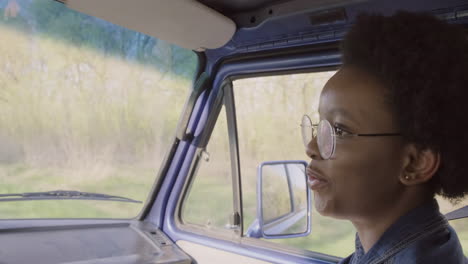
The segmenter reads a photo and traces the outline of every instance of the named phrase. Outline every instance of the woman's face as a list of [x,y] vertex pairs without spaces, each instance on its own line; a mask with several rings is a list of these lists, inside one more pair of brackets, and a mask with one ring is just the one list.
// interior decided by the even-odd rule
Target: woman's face
[[[328,161],[321,158],[317,145],[316,139],[312,140],[307,147],[307,155],[312,159],[309,165],[308,172],[309,179],[318,178],[322,180],[320,184],[312,188],[314,193],[314,203],[316,208],[321,214],[351,220],[378,214],[393,204],[404,188],[399,181],[403,169],[402,161],[403,147],[400,137],[337,137],[335,153]],[[320,119],[327,119],[333,127],[339,127],[349,132],[359,134],[398,133],[398,129],[392,113],[384,98],[384,88],[380,82],[365,72],[356,68],[345,66],[338,71],[326,84],[321,94],[319,106]]]

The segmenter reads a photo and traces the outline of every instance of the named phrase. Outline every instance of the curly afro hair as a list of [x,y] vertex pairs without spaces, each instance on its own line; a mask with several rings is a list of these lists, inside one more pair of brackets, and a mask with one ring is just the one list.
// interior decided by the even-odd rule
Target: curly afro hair
[[397,118],[404,141],[415,144],[421,150],[429,149],[441,154],[440,167],[429,183],[434,192],[452,200],[462,199],[468,192],[468,81],[468,43],[463,29],[440,20],[431,15],[399,11],[390,17],[366,14],[359,16],[342,43],[343,65],[351,65],[366,71],[379,79],[387,87],[386,96]]

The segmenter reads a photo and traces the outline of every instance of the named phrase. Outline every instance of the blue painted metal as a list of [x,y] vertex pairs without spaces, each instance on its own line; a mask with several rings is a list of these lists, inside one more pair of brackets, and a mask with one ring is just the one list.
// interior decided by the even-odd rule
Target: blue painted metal
[[[181,141],[178,146],[171,165],[166,175],[164,175],[164,180],[159,193],[146,220],[156,225],[157,227],[162,228],[165,218],[166,208],[171,191],[178,176],[184,160],[191,160],[192,156],[187,154],[189,146],[188,142]],[[186,133],[193,133],[201,117],[202,111],[207,103],[208,93],[203,92],[200,96],[195,105],[192,116],[190,118]]]
[[193,133],[197,126],[197,123],[201,121],[200,120],[202,117],[202,113],[200,110],[205,108],[205,105],[207,101],[208,95],[208,93],[206,91],[202,93],[200,97],[197,101],[194,109],[194,113],[197,113],[193,115],[192,116],[189,121],[186,133]]
[[262,238],[262,230],[261,230],[259,222],[258,217],[257,217],[248,228],[246,232],[246,236],[248,237],[257,238]]
[[[166,205],[167,207],[166,215],[164,219],[163,231],[174,241],[181,240],[186,240],[231,252],[256,258],[274,262],[293,263],[331,263],[317,259],[311,259],[310,257],[289,255],[279,251],[248,246],[241,244],[203,236],[185,231],[178,228],[176,222],[176,208],[179,198],[182,194],[184,183],[189,171],[188,171],[196,150],[196,146],[192,144],[198,140],[196,136],[194,140],[185,154],[184,161],[180,169]],[[197,109],[206,112],[200,116],[206,116],[209,111],[208,107],[215,98],[221,87],[222,81],[229,77],[242,74],[255,73],[261,69],[262,72],[270,72],[290,70],[305,69],[316,67],[328,67],[340,65],[340,55],[332,52],[327,53],[317,54],[305,57],[303,56],[292,56],[286,60],[275,58],[267,58],[260,61],[253,61],[249,63],[239,62],[228,64],[222,67],[214,80],[213,89],[205,105],[205,109]],[[201,118],[195,131],[199,131],[204,127],[206,119]]]
[[186,156],[187,149],[189,145],[182,141],[178,146],[171,165],[166,175],[155,202],[154,203],[150,212],[145,220],[150,222],[155,225],[159,228],[162,228],[165,221],[165,215],[168,198],[170,191],[173,187],[174,182],[178,174],[182,162]]
[[380,13],[386,15],[390,15],[399,10],[404,10],[418,12],[426,12],[433,13],[448,20],[452,23],[467,22],[467,16],[457,16],[457,14],[465,14],[468,9],[468,4],[466,0],[414,0],[410,1],[404,0],[374,0],[345,7],[348,20],[347,24],[341,23],[315,26],[311,24],[309,19],[316,11],[312,10],[308,10],[285,17],[268,20],[253,28],[240,28],[229,42],[224,46],[218,49],[210,50],[206,50],[207,62],[207,71],[211,72],[217,63],[224,58],[241,54],[246,54],[260,51],[275,50],[282,48],[298,47],[307,45],[333,42],[341,40],[344,35],[360,13]]

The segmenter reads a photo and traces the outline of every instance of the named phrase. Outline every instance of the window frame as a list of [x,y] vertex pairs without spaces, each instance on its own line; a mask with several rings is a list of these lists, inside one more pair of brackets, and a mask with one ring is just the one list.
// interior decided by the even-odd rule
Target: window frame
[[[189,148],[193,149],[193,155],[184,162],[190,162],[190,169],[187,169],[187,175],[177,175],[184,178],[178,179],[172,191],[171,198],[176,203],[168,207],[167,212],[170,218],[165,221],[163,231],[174,240],[184,240],[206,245],[223,250],[268,261],[291,263],[332,263],[338,263],[342,258],[292,247],[263,240],[243,236],[243,218],[241,222],[242,235],[237,234],[234,236],[185,224],[180,221],[181,202],[186,194],[189,182],[193,180],[194,172],[193,162],[201,151],[200,147],[208,132],[209,123],[217,121],[210,112],[207,118],[196,126],[203,129],[202,140],[195,138]],[[225,84],[240,78],[320,71],[336,70],[340,65],[340,55],[336,43],[330,43],[321,47],[306,47],[302,49],[290,49],[267,55],[265,53],[257,54],[256,60],[252,54],[241,57],[235,57],[219,63],[213,69],[215,73],[210,96],[203,111],[213,107],[216,95],[222,90],[227,93],[229,89],[225,88]],[[241,184],[237,140],[237,129],[230,132],[231,153],[235,152],[235,165],[237,183]],[[228,125],[235,115],[235,105],[222,97],[226,105],[226,110]],[[242,206],[242,197],[238,195],[238,204]],[[240,187],[237,193],[241,194],[242,191]]]
[[[189,171],[188,176],[185,180],[182,192],[177,203],[175,222],[178,228],[182,230],[202,235],[208,235],[215,238],[230,241],[235,237],[240,237],[239,229],[231,229],[233,230],[217,228],[210,229],[196,224],[184,223],[182,216],[182,211],[195,179],[196,178],[202,156],[205,151],[211,136],[219,117],[222,113],[222,107],[224,106],[229,131],[231,123],[229,119],[228,108],[226,105],[226,99],[225,95],[226,91],[233,84],[229,81],[224,81],[212,105],[213,111],[207,119],[206,124],[200,136],[199,140],[195,142],[196,148],[193,160],[192,160]],[[233,199],[233,206],[234,212],[239,206],[237,196],[236,198],[237,187],[235,187],[237,180],[235,176],[238,173],[232,173],[236,171],[235,165],[233,165],[233,159],[232,155],[236,155],[232,148],[231,142],[229,138],[230,149],[230,153]]]

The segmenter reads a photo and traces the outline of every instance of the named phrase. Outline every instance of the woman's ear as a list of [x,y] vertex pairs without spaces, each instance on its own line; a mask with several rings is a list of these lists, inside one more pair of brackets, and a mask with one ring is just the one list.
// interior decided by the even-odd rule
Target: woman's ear
[[404,185],[415,185],[427,182],[431,179],[438,169],[440,165],[440,154],[430,149],[425,149],[421,150],[412,144],[408,144],[405,148],[404,166],[400,180]]

